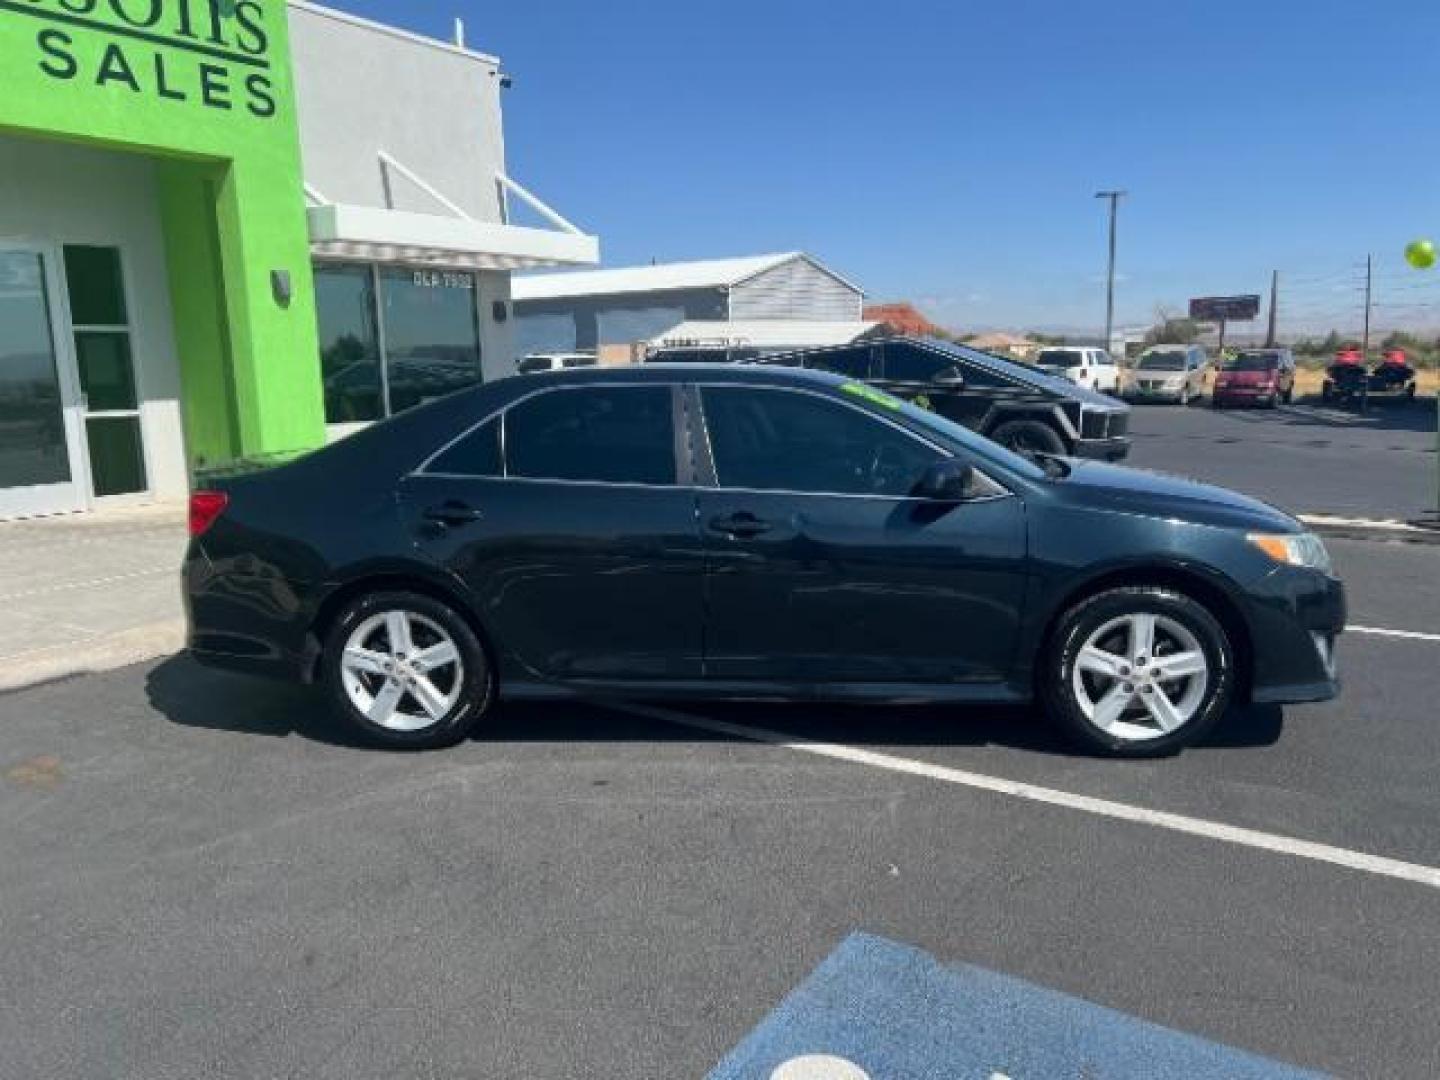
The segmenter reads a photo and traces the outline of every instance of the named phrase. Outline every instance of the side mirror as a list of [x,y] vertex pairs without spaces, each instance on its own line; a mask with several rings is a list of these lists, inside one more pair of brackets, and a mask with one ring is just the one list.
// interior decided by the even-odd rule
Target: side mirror
[[934,380],[936,385],[952,388],[959,388],[965,386],[965,380],[961,371],[957,368],[952,368],[938,374]]
[[937,502],[956,503],[964,501],[970,490],[973,478],[973,466],[951,459],[943,459],[929,466],[914,489],[914,496]]

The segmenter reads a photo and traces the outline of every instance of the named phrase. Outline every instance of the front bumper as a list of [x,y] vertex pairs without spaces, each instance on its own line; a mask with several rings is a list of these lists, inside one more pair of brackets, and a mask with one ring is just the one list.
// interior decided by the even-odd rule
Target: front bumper
[[1228,403],[1247,403],[1270,402],[1276,400],[1279,395],[1278,389],[1272,386],[1243,386],[1229,387],[1213,387],[1212,398],[1215,402]]
[[1114,436],[1114,437],[1095,439],[1076,439],[1074,447],[1074,456],[1080,458],[1114,461],[1121,460],[1129,454],[1132,442],[1128,436]]
[[1179,402],[1184,395],[1184,388],[1166,389],[1159,389],[1141,388],[1133,386],[1125,389],[1123,396],[1126,401]]
[[1337,696],[1341,686],[1336,660],[1336,645],[1344,628],[1347,614],[1344,587],[1338,579],[1316,571],[1281,566],[1251,592],[1250,624],[1253,644],[1252,699],[1256,703],[1281,704],[1329,700]]

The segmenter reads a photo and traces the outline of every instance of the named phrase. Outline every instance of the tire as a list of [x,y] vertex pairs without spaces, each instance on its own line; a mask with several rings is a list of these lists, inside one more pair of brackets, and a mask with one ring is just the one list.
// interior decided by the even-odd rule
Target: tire
[[[467,737],[488,713],[495,699],[495,676],[488,653],[468,623],[450,606],[424,594],[387,590],[363,595],[349,602],[339,614],[326,637],[322,659],[322,679],[332,706],[347,724],[372,745],[393,749],[419,750],[451,746]],[[401,634],[409,638],[408,643],[393,640]],[[427,665],[422,662],[427,653],[433,660]]]
[[[1138,758],[1168,756],[1196,742],[1211,730],[1227,709],[1235,688],[1234,652],[1222,626],[1207,608],[1180,592],[1155,587],[1125,587],[1109,590],[1081,601],[1062,616],[1039,668],[1040,696],[1048,715],[1083,749],[1102,756]],[[1142,672],[1153,671],[1154,656],[1136,653],[1132,619],[1154,616],[1153,645],[1163,650],[1161,657],[1186,655],[1192,668],[1202,657],[1205,669],[1169,680],[1147,679]],[[1097,669],[1109,663],[1103,653],[1124,662],[1107,675]],[[1114,715],[1109,724],[1100,722],[1101,709]],[[1089,646],[1093,659],[1082,664],[1081,655]]]
[[1010,450],[1028,456],[1035,453],[1063,455],[1068,452],[1065,442],[1057,431],[1047,423],[1038,420],[1018,419],[1001,423],[990,433],[989,438]]

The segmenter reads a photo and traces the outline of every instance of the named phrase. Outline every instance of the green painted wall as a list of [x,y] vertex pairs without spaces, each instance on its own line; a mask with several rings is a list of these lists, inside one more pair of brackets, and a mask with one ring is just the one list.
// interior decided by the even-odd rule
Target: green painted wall
[[[188,450],[192,465],[216,464],[240,457],[289,454],[324,442],[323,402],[285,4],[274,0],[0,0],[0,130],[15,134],[80,141],[153,156],[160,161],[161,203],[182,378]],[[294,297],[284,306],[272,296],[271,271],[289,273]]]

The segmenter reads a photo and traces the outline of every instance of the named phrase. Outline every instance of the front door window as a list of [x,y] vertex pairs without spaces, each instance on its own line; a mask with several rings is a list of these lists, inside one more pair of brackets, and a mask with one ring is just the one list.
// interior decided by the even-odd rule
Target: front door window
[[64,248],[64,260],[89,453],[93,494],[100,496],[130,494],[148,490],[130,328],[119,251],[113,247],[69,245]]

